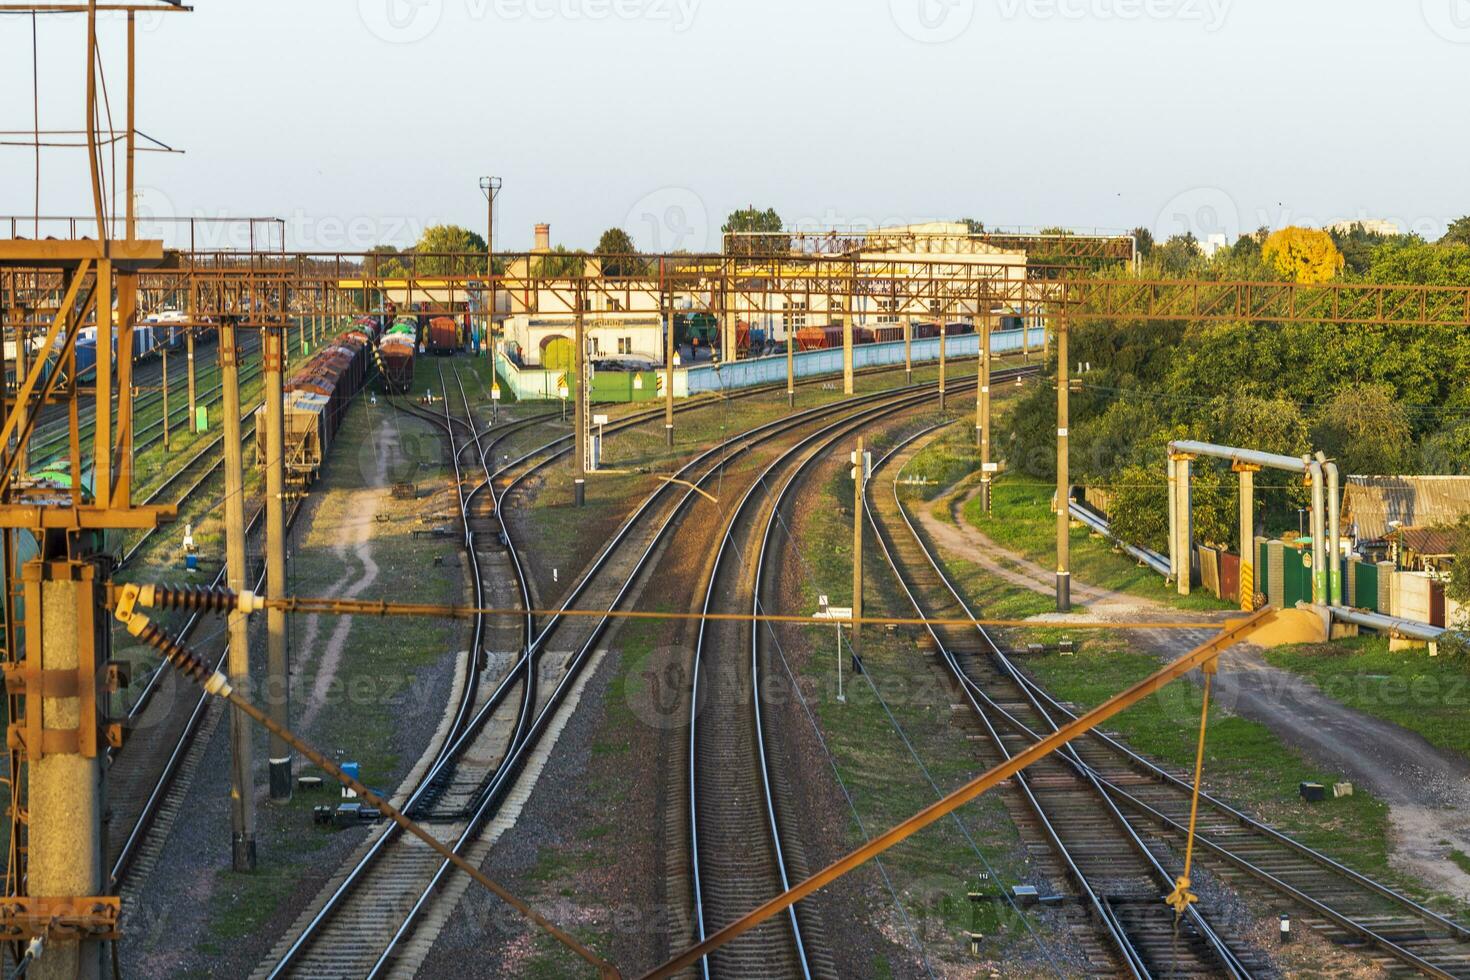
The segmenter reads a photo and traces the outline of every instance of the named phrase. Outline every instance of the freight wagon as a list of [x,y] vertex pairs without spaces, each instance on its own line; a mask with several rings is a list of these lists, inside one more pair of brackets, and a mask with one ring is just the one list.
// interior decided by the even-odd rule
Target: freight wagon
[[[841,349],[844,344],[844,327],[831,325],[822,327],[812,326],[804,327],[797,331],[795,337],[797,350],[804,351],[831,349]],[[853,327],[852,332],[854,345],[871,343],[875,340],[873,331],[865,327]]]
[[[313,481],[318,474],[343,416],[352,399],[362,388],[369,373],[370,348],[376,337],[376,324],[359,320],[355,325],[318,350],[285,381],[283,424],[285,432],[286,470],[295,485],[303,486]],[[265,460],[265,408],[263,404],[256,412],[257,460]]]
[[[874,339],[879,342],[899,341],[903,340],[903,328],[902,323],[885,325],[874,328]],[[931,322],[913,322],[911,326],[911,339],[924,339],[938,336],[938,328],[936,324]]]
[[379,343],[379,355],[381,359],[386,389],[391,393],[406,393],[411,389],[414,375],[414,362],[417,346],[417,323],[412,317],[405,317],[397,320],[386,332]]
[[441,316],[430,319],[427,332],[426,352],[441,356],[455,354],[464,347],[461,325],[453,316]]

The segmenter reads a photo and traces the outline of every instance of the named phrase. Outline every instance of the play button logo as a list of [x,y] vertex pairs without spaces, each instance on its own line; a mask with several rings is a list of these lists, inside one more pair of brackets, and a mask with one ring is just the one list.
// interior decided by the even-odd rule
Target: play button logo
[[443,0],[358,0],[359,17],[371,34],[388,43],[399,44],[415,43],[428,37],[438,26],[443,14]]
[[1462,44],[1470,44],[1470,0],[1421,0],[1424,19],[1433,31],[1442,38],[1453,43]]

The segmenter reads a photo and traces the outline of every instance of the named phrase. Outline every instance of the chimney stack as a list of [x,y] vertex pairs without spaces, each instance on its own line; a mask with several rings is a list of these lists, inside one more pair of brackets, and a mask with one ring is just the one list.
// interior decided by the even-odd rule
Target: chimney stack
[[541,252],[549,252],[551,249],[550,238],[550,225],[547,223],[540,223],[535,226],[535,240],[534,251]]

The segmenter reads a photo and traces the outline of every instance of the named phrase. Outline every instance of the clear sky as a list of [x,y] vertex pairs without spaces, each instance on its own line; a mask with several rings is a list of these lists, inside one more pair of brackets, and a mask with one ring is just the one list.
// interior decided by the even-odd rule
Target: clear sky
[[[534,222],[550,221],[556,242],[589,248],[603,229],[619,224],[645,249],[716,247],[722,217],[744,203],[775,207],[788,223],[817,226],[976,217],[992,225],[1214,231],[1381,216],[1429,234],[1470,209],[1470,0],[196,0],[196,12],[145,19],[139,34],[139,129],[188,152],[140,157],[139,181],[147,213],[282,216],[293,248],[362,249],[380,240],[409,245],[424,223],[447,220],[483,228],[482,173],[503,176],[496,244],[529,248]],[[42,128],[75,128],[81,120],[83,18],[44,16],[39,29]],[[0,129],[31,128],[31,19],[5,15],[0,18]],[[43,157],[41,211],[77,214],[90,208],[82,153],[52,150]],[[32,213],[34,173],[30,149],[0,147],[0,214]],[[123,32],[115,22],[102,29],[108,80],[120,126]]]

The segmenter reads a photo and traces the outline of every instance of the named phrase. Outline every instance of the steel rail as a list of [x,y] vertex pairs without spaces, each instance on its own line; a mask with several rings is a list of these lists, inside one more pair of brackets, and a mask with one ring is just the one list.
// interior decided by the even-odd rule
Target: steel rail
[[[806,437],[776,458],[759,473],[739,500],[726,525],[706,587],[692,661],[688,750],[688,796],[692,890],[698,940],[703,941],[708,935],[705,919],[705,880],[700,859],[701,833],[699,816],[700,756],[699,694],[708,634],[709,616],[716,601],[716,588],[734,540],[734,529],[759,491],[766,491],[769,476],[813,443],[825,439],[828,446],[861,424],[923,402],[914,398],[895,407],[884,407],[839,420]],[[758,650],[759,629],[752,623],[751,646],[752,699],[757,753],[761,766],[761,793],[777,870],[784,890],[791,886],[777,822],[761,719]],[[810,979],[811,971],[795,905],[787,909],[787,918],[802,975]],[[758,556],[756,572],[758,582],[769,536],[769,525]],[[708,956],[700,960],[700,972],[706,980],[712,975]],[[754,606],[760,606],[757,593]]]
[[[1026,773],[1017,774],[1016,783],[1067,871],[1086,896],[1123,961],[1136,977],[1152,977],[1149,964],[1109,902],[1100,896],[1063,841],[1052,817],[1033,789]],[[999,707],[975,684],[967,681],[966,671],[932,626],[925,626],[937,649],[956,680],[960,681],[965,698],[1004,760],[1013,755],[991,719]],[[1104,812],[1143,864],[1150,869],[1163,888],[1172,887],[1173,880],[1095,780],[1088,783],[1104,805]],[[1250,977],[1249,971],[1193,905],[1188,918],[1227,973],[1236,978]],[[893,569],[903,591],[920,616],[927,614],[890,548],[882,525],[877,521],[866,493],[863,506],[887,562]],[[955,592],[947,577],[939,570],[899,502],[898,510],[944,585],[950,590],[967,614],[971,612]],[[880,469],[898,452],[926,433],[920,432],[909,436],[882,456],[874,470]],[[988,646],[996,647],[985,629],[977,627]],[[895,477],[893,492],[897,503],[898,483]],[[1060,751],[1069,754],[1069,746]]]
[[[1316,864],[1324,870],[1393,903],[1413,917],[1463,942],[1470,941],[1470,929],[1441,915],[1263,823],[1202,790],[1200,801],[1233,823]],[[1432,977],[1454,978],[1452,974],[1369,925],[1353,918],[1210,838],[1206,832],[1196,830],[1196,842],[1207,851],[1415,969]],[[1119,785],[1082,758],[1074,744],[1058,756],[1082,777],[1096,784],[1104,793],[1142,816],[1180,835],[1187,832],[1186,826]],[[982,626],[974,624],[1001,670],[1017,685],[1054,732],[1059,726],[1052,713],[1058,714],[1065,724],[1078,716],[1017,667]],[[1193,786],[1101,731],[1092,731],[1087,741],[1103,746],[1127,764],[1181,793],[1191,793]],[[967,692],[984,699],[1006,724],[1022,736],[1034,740],[1043,737],[988,696],[973,679],[961,672],[957,677]],[[961,608],[973,619],[973,613],[912,524],[902,503],[896,496],[899,511],[929,563]]]
[[[171,748],[162,769],[111,866],[109,880],[110,888],[118,888],[156,818],[158,809],[170,789],[181,765],[193,747],[193,738],[209,706],[209,694],[201,692]],[[125,724],[135,721],[148,706],[156,693],[165,667],[151,673],[143,691],[125,716]],[[188,616],[177,635],[180,642],[187,640],[203,617],[199,611]],[[264,507],[260,507],[247,524],[245,536],[259,535],[264,517]],[[216,468],[222,465],[222,459],[193,485],[178,502],[182,503],[199,490]],[[288,532],[294,525],[302,505],[299,500],[293,502],[287,515],[286,526]],[[210,582],[210,588],[220,588],[224,584],[226,569],[222,566]],[[267,571],[262,567],[254,583],[254,591],[261,594]],[[220,436],[185,465],[191,465],[212,449],[224,436]],[[144,542],[139,541],[125,556],[120,568],[134,557]],[[216,670],[220,669],[229,653],[227,644],[213,665]],[[108,749],[109,765],[120,750]],[[172,478],[154,492],[155,496],[173,481]]]
[[[37,428],[58,428],[63,431],[37,440],[33,435],[32,457],[44,457],[46,463],[58,460],[53,447],[60,446],[69,439],[69,420],[63,419],[38,421]],[[162,415],[135,430],[135,438],[150,432],[157,432],[153,437],[134,443],[134,454],[139,453],[161,442],[163,423]],[[89,403],[87,412],[79,423],[79,439],[86,445],[95,429],[94,408]],[[197,394],[195,403],[207,406],[220,402],[223,383],[217,382],[214,386]],[[243,364],[240,369],[242,382],[248,383],[263,372],[260,361],[251,361]],[[141,398],[134,401],[134,414],[142,407],[161,403],[162,393],[149,391]],[[187,400],[183,404],[169,410],[168,416],[171,426],[177,421],[189,423]],[[206,361],[201,370],[207,373],[212,367],[216,376],[219,372],[213,359]],[[253,347],[240,352],[242,358],[258,349]],[[91,458],[85,450],[82,455],[84,463]],[[304,327],[298,326],[295,334],[299,338]],[[291,347],[289,339],[286,344],[287,349]]]
[[[707,630],[721,566],[734,539],[734,529],[758,492],[770,493],[769,478],[779,467],[790,465],[794,457],[819,441],[822,445],[799,460],[778,488],[761,537],[754,570],[751,616],[750,664],[757,757],[761,766],[762,798],[783,891],[792,885],[782,844],[769,768],[769,757],[761,708],[760,631],[760,587],[765,578],[766,559],[771,549],[772,534],[780,508],[805,471],[839,440],[864,424],[924,404],[928,396],[889,406],[880,406],[856,416],[849,416],[804,438],[763,470],[742,497],[727,524],[706,591],[693,661],[691,706],[698,704],[698,683],[707,640]],[[703,880],[699,858],[700,835],[698,816],[698,715],[691,707],[689,767],[690,793],[691,859],[697,928],[701,942],[708,937],[704,917]],[[787,908],[788,920],[804,977],[811,977],[810,963],[798,918],[799,902]],[[710,973],[709,957],[700,959],[701,974],[708,979]]]
[[[653,536],[631,572],[588,637],[570,659],[561,678],[538,715],[528,735],[511,752],[485,786],[468,826],[452,846],[458,854],[478,837],[480,828],[493,816],[510,785],[579,675],[595,644],[670,529],[694,499],[700,485],[722,469],[732,459],[753,447],[752,435],[779,433],[815,417],[874,399],[890,392],[841,401],[769,422],[716,444],[678,470],[679,477],[692,476],[698,466],[726,450],[730,451],[707,471],[688,483],[658,531]],[[561,605],[564,610],[577,602],[594,576],[600,573],[614,552],[663,496],[676,484],[663,482],[645,499],[636,512],[626,520],[575,585]],[[451,865],[445,860],[410,909],[369,975],[376,976],[390,963],[395,948],[406,937]],[[503,490],[501,499],[536,472],[572,450],[568,446],[535,463]],[[548,621],[524,656],[535,658],[561,620],[560,613]],[[504,684],[471,721],[472,732],[493,712],[506,693]],[[566,435],[502,467],[500,473],[570,440]],[[663,417],[661,408],[618,421],[616,429],[632,427],[650,419]],[[461,752],[470,736],[464,735],[450,751]]]
[[[480,722],[480,715],[471,716],[477,692],[482,654],[480,647],[484,630],[484,616],[477,616],[473,633],[474,643],[467,665],[467,677],[449,730],[427,771],[421,778],[402,808],[408,814],[430,790],[465,744],[469,735]],[[482,463],[483,454],[473,420],[461,420],[451,415],[441,367],[440,374],[445,410],[443,417],[415,406],[411,401],[388,396],[389,404],[399,410],[434,424],[444,431],[455,479],[456,495],[465,532],[463,544],[469,559],[477,596],[483,598],[484,583],[470,523],[469,498],[463,491],[464,481],[460,458],[471,443],[457,444],[454,434],[456,424],[466,428],[476,439],[474,445]],[[403,832],[395,823],[377,838],[280,957],[268,976],[273,978],[282,975],[302,952],[309,947],[349,894],[370,871],[380,856]],[[491,700],[497,703],[514,681],[519,669],[511,669],[502,680]],[[522,578],[521,587],[524,595],[525,583]]]
[[[594,627],[590,640],[572,657],[566,673],[521,744],[508,752],[482,792],[468,831],[454,844],[457,854],[475,837],[492,804],[496,806],[510,776],[518,772],[528,747],[534,745],[597,638],[606,628],[608,617],[603,617]],[[522,653],[522,657],[456,738],[447,741],[434,764],[406,803],[405,811],[417,804],[432,781],[466,748],[483,723],[497,710],[515,684],[517,669],[529,668],[562,618],[555,614]],[[380,856],[392,832],[391,826],[362,858],[269,972],[271,979],[282,975],[369,867]],[[494,480],[531,462],[500,494],[501,501],[526,479],[571,451],[572,436],[568,433],[496,468],[491,475],[492,490]],[[561,607],[573,606],[624,539],[671,485],[663,483],[623,525],[578,581]],[[408,931],[450,864],[445,860],[396,931],[373,970],[379,970]],[[882,393],[837,402],[768,423],[751,432],[794,424],[798,420],[879,397]],[[680,470],[681,476],[726,448],[744,444],[752,433],[742,433],[704,452]],[[607,428],[617,432],[663,416],[662,407],[621,418]],[[612,609],[622,600],[662,537],[659,532],[639,560],[632,577],[624,583]],[[684,411],[715,404],[713,398],[684,403],[678,410]],[[681,513],[694,491],[689,489],[679,501],[669,519]],[[741,395],[781,389],[777,384],[760,389],[746,389]],[[420,415],[420,410],[409,403],[405,410]]]

